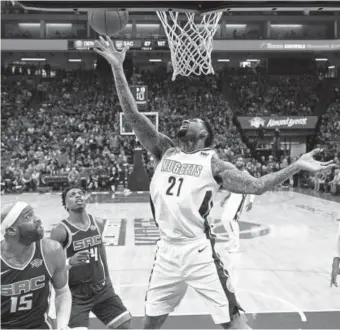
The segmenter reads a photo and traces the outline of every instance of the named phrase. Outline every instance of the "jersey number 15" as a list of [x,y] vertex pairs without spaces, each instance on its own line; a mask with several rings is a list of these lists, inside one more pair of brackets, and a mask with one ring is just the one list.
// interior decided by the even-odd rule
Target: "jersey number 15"
[[[178,185],[177,191],[177,195],[175,196],[179,196],[181,191],[182,184],[184,180],[183,178],[177,178],[173,176],[170,176],[168,181],[170,185],[167,190],[166,192],[166,196],[167,195],[173,196],[174,195],[173,191],[174,187]],[[179,182],[178,184],[176,183]]]
[[31,293],[21,296],[15,296],[11,297],[11,306],[10,313],[14,313],[18,311],[30,310],[32,307],[32,305],[33,293]]

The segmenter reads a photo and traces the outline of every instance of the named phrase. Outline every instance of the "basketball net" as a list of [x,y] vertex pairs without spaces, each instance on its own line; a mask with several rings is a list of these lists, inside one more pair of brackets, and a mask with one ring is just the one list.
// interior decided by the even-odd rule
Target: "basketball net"
[[208,14],[201,16],[200,21],[195,23],[196,13],[185,13],[187,20],[186,22],[179,20],[179,12],[173,12],[157,11],[157,15],[161,21],[167,36],[170,50],[173,67],[173,73],[172,80],[175,80],[177,75],[189,76],[191,74],[199,75],[204,74],[214,74],[214,70],[212,66],[211,55],[213,47],[213,37],[217,30],[219,21],[223,12],[217,12]]

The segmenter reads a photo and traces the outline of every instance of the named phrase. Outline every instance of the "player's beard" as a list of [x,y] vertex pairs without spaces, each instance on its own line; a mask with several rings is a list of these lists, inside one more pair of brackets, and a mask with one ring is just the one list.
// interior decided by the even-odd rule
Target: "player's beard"
[[34,242],[41,240],[44,236],[44,231],[40,229],[40,223],[38,226],[32,227],[23,226],[23,225],[18,226],[19,234],[19,241],[21,244],[29,246],[30,245]]

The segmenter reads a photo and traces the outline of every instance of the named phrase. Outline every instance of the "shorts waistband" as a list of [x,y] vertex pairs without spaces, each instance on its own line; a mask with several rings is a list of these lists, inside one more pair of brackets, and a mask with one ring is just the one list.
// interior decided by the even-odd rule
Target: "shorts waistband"
[[162,238],[157,242],[162,243],[169,245],[180,245],[195,244],[199,242],[206,241],[207,239],[206,235],[204,233],[203,235],[191,238],[173,239]]

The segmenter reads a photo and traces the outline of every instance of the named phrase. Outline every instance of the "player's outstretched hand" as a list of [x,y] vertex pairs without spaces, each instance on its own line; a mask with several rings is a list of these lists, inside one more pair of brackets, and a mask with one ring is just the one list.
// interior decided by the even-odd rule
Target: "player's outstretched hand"
[[120,66],[123,64],[126,54],[127,51],[129,47],[127,46],[120,51],[117,50],[114,45],[110,37],[106,36],[106,41],[101,35],[98,40],[95,41],[95,46],[94,51],[102,56],[113,66]]
[[71,267],[86,263],[89,261],[90,255],[91,255],[89,251],[79,251],[73,256],[69,259],[69,263]]
[[322,152],[322,149],[315,149],[310,152],[303,155],[297,160],[297,166],[298,164],[300,170],[305,170],[311,172],[317,172],[326,170],[331,169],[338,166],[334,163],[334,161],[333,160],[326,162],[321,162],[314,160],[314,156]]

